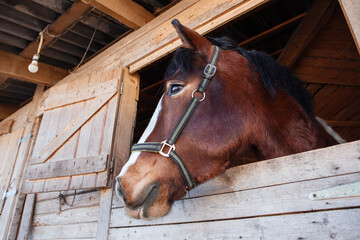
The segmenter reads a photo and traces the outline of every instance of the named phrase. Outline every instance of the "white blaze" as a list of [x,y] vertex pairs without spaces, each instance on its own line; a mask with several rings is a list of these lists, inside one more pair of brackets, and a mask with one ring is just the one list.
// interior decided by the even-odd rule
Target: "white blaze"
[[[152,132],[157,122],[159,114],[162,108],[162,103],[163,95],[160,100],[150,121],[148,125],[140,139],[138,143],[144,143]],[[136,152],[131,154],[129,159],[127,163],[125,164],[120,173],[118,176],[119,177],[123,176],[126,172],[129,167],[135,163],[141,152]]]

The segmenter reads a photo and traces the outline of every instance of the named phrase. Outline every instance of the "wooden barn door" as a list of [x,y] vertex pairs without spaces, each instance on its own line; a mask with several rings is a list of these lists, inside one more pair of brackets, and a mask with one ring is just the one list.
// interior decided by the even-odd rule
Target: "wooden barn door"
[[122,81],[123,70],[119,68],[111,71],[94,73],[89,77],[63,82],[52,88],[48,96],[41,106],[43,113],[41,122],[34,146],[24,176],[23,193],[33,193],[55,191],[101,188],[108,186],[112,165],[112,159],[111,154],[116,115],[118,107]]
[[14,132],[6,134],[7,135],[0,136],[0,155],[1,153],[0,160],[0,215],[1,215],[3,207],[5,200],[9,194],[16,194],[17,189],[9,189],[10,181],[16,160],[21,141],[20,141],[23,135],[24,128],[20,128]]

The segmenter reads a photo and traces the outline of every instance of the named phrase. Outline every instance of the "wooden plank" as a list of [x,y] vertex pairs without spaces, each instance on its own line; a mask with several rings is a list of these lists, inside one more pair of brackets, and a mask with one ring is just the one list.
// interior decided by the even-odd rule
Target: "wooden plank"
[[311,7],[308,12],[308,13],[293,34],[287,44],[284,50],[279,57],[278,61],[289,68],[293,66],[303,51],[316,35],[319,31],[329,20],[332,15],[337,4],[337,1],[333,0],[316,0]]
[[23,177],[27,180],[36,180],[40,179],[60,177],[76,175],[85,174],[104,171],[107,165],[108,155],[104,154],[102,155],[98,155],[90,157],[72,159],[53,162],[44,163],[32,165],[28,166]]
[[109,229],[110,225],[111,213],[112,200],[113,190],[114,189],[110,188],[101,191],[101,196],[99,214],[98,218],[97,235],[97,239],[100,240],[107,240],[108,238]]
[[360,127],[360,121],[347,121],[331,120],[326,120],[326,123],[331,126],[334,127]]
[[115,94],[111,93],[109,94],[105,94],[98,97],[92,100],[91,104],[88,104],[85,109],[62,130],[60,134],[56,137],[47,145],[41,150],[39,155],[35,156],[31,161],[33,164],[40,163],[44,162],[68,139],[92,116]]
[[278,32],[284,29],[297,22],[305,16],[308,13],[304,12],[290,19],[271,28],[267,30],[244,41],[238,44],[239,46],[243,46],[250,43],[252,44],[261,40],[262,39],[269,37],[277,32]]
[[360,53],[360,18],[359,14],[360,10],[360,2],[356,0],[339,0],[340,5],[344,14],[346,20],[350,29],[351,33],[353,37],[359,53]]
[[64,78],[68,73],[67,71],[44,63],[39,62],[39,70],[37,73],[33,73],[29,72],[27,67],[31,62],[31,60],[26,59],[23,57],[3,51],[0,51],[0,62],[2,63],[0,66],[0,72],[6,76],[38,84],[43,84],[47,86],[52,86],[60,80]]
[[[169,213],[164,217],[148,221],[133,219],[127,216],[123,208],[112,209],[111,227],[127,227],[144,226],[163,224],[188,223],[207,221],[215,221],[219,219],[233,219],[285,214],[328,210],[343,208],[359,207],[360,202],[360,198],[347,198],[329,199],[321,201],[312,201],[307,197],[310,192],[357,181],[360,181],[360,173],[347,175],[285,184],[220,194],[184,199],[174,203]],[[293,172],[292,168],[287,170]]]
[[72,224],[68,225],[46,226],[33,227],[30,235],[30,239],[34,240],[41,239],[77,239],[92,238],[96,237],[97,222],[93,222],[91,223]]
[[[79,19],[91,9],[89,5],[81,1],[77,1],[66,11],[56,19],[48,29],[49,34],[44,34],[43,44],[42,47],[43,49],[48,45],[55,39],[57,35],[61,35],[75,22]],[[37,52],[38,45],[39,43],[40,37],[37,37],[34,41],[29,44],[19,55],[28,58],[32,58],[33,54]]]
[[[65,205],[61,207],[62,211],[67,211],[71,209],[80,208],[87,208],[95,206],[99,206],[100,202],[100,191],[91,191],[93,192],[88,192],[76,194],[73,206],[71,206]],[[58,213],[59,209],[59,198],[57,197],[58,198],[37,202],[36,203],[36,204],[34,212],[35,216],[37,215],[41,215],[53,213]],[[73,193],[69,194],[65,194],[68,201],[72,201]]]
[[140,5],[130,0],[86,0],[90,5],[111,16],[115,19],[131,28],[136,29],[142,26],[151,21],[154,17],[152,14]]
[[[329,177],[360,172],[359,158],[360,150],[360,140],[353,142],[347,143],[325,148],[282,157],[243,165],[228,169],[225,173],[205,183],[198,186],[189,192],[191,197],[205,196],[264,187],[268,186]],[[114,207],[121,207],[122,203],[115,198]],[[297,169],[292,171],[289,169]]]
[[10,119],[2,121],[0,123],[0,136],[6,134],[10,133],[14,122],[14,120]]
[[44,111],[60,107],[71,104],[74,104],[81,101],[85,101],[96,97],[104,94],[113,93],[117,90],[118,79],[114,79],[106,82],[99,83],[90,87],[86,88],[74,88],[69,92],[66,93],[66,97],[60,94],[56,94],[52,95],[47,98],[42,106],[40,106],[40,110]]
[[[64,211],[60,213],[51,212],[53,213],[35,215],[33,218],[32,227],[41,226],[52,226],[70,224],[78,224],[82,223],[95,222],[98,220],[99,206],[89,206],[91,207],[79,208],[75,208]],[[67,198],[70,202],[72,199],[72,195]]]
[[[115,129],[115,134],[114,147],[112,155],[116,160],[114,163],[114,176],[117,176],[120,171],[122,167],[126,162],[130,154],[130,146],[131,148],[133,130],[135,126],[135,118],[136,114],[137,98],[139,90],[139,86],[140,76],[137,74],[130,74],[128,68],[124,68],[123,85],[123,93],[120,98],[119,110],[117,114],[117,117]],[[127,126],[126,128],[122,126]]]
[[[131,65],[139,60],[144,58],[150,54],[154,54],[159,50],[163,51],[162,47],[168,44],[173,45],[167,49],[168,54],[178,46],[171,43],[178,37],[170,22],[172,19],[177,18],[185,25],[198,31],[204,33],[218,27],[255,8],[269,1],[253,0],[249,1],[237,0],[234,1],[230,0],[214,1],[216,0],[185,0],[180,2],[138,30],[128,35],[78,69],[77,74],[86,74],[87,71],[95,71],[102,68],[109,68],[120,65],[125,66]],[[146,61],[140,68],[150,64]],[[165,55],[164,51],[161,55]],[[154,57],[153,60],[159,57]]]
[[314,235],[318,239],[359,239],[360,237],[360,222],[359,220],[360,212],[359,208],[352,209],[298,214],[241,219],[223,220],[206,222],[175,225],[163,225],[148,227],[126,228],[115,228],[110,230],[109,239],[117,239],[121,235],[124,239],[141,240],[145,236],[150,239],[251,239],[314,239]]
[[14,167],[16,163],[18,151],[19,151],[19,147],[18,143],[20,138],[22,137],[24,132],[24,128],[22,128],[17,130],[10,134],[4,135],[0,137],[0,150],[1,154],[0,169],[0,197],[1,195],[0,202],[0,214],[2,213],[3,205],[7,199],[2,197],[4,193],[10,190],[9,187]]
[[18,240],[24,240],[28,239],[29,232],[32,221],[34,208],[35,202],[36,197],[35,194],[29,194],[26,196],[26,200],[24,206],[24,210],[22,216],[21,223],[19,227],[19,231],[17,237]]
[[[229,2],[225,1],[221,4],[217,1],[207,1],[204,3],[201,1],[185,11],[181,15],[177,16],[182,24],[195,30],[200,34],[205,34],[256,8],[269,1],[266,0],[253,0],[251,1],[233,1]],[[168,35],[162,31],[170,33],[174,31],[173,27],[169,22],[164,24],[166,26],[161,26],[160,32],[154,33],[156,46],[160,45],[161,47],[152,52],[135,62],[133,57],[127,62],[125,57],[124,61],[126,66],[129,66],[130,73],[133,73],[166,55],[173,51],[182,44],[180,40],[175,33],[176,39],[173,34],[166,38],[162,37]],[[199,14],[199,18],[209,17],[205,22],[196,26],[196,22],[191,20],[193,19],[186,14],[193,16]],[[140,49],[152,49],[153,41],[149,40],[142,41]],[[204,12],[213,15],[211,16],[201,16]],[[137,49],[139,49],[138,45]]]

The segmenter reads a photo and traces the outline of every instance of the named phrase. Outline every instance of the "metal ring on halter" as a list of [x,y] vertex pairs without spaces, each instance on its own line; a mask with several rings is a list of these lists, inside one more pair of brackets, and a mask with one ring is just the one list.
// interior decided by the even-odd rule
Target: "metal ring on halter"
[[194,97],[194,93],[197,92],[204,94],[203,95],[203,97],[198,101],[201,102],[205,99],[205,92],[201,92],[197,89],[195,89],[192,93],[191,95],[193,99]]

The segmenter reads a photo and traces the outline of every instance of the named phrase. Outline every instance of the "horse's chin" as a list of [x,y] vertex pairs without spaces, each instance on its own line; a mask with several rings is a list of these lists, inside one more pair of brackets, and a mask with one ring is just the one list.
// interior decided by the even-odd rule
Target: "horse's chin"
[[170,205],[166,205],[161,207],[156,205],[147,208],[145,204],[136,209],[132,209],[126,206],[125,207],[125,211],[127,215],[133,218],[138,219],[146,220],[150,220],[162,217],[166,215],[169,211],[171,207]]

